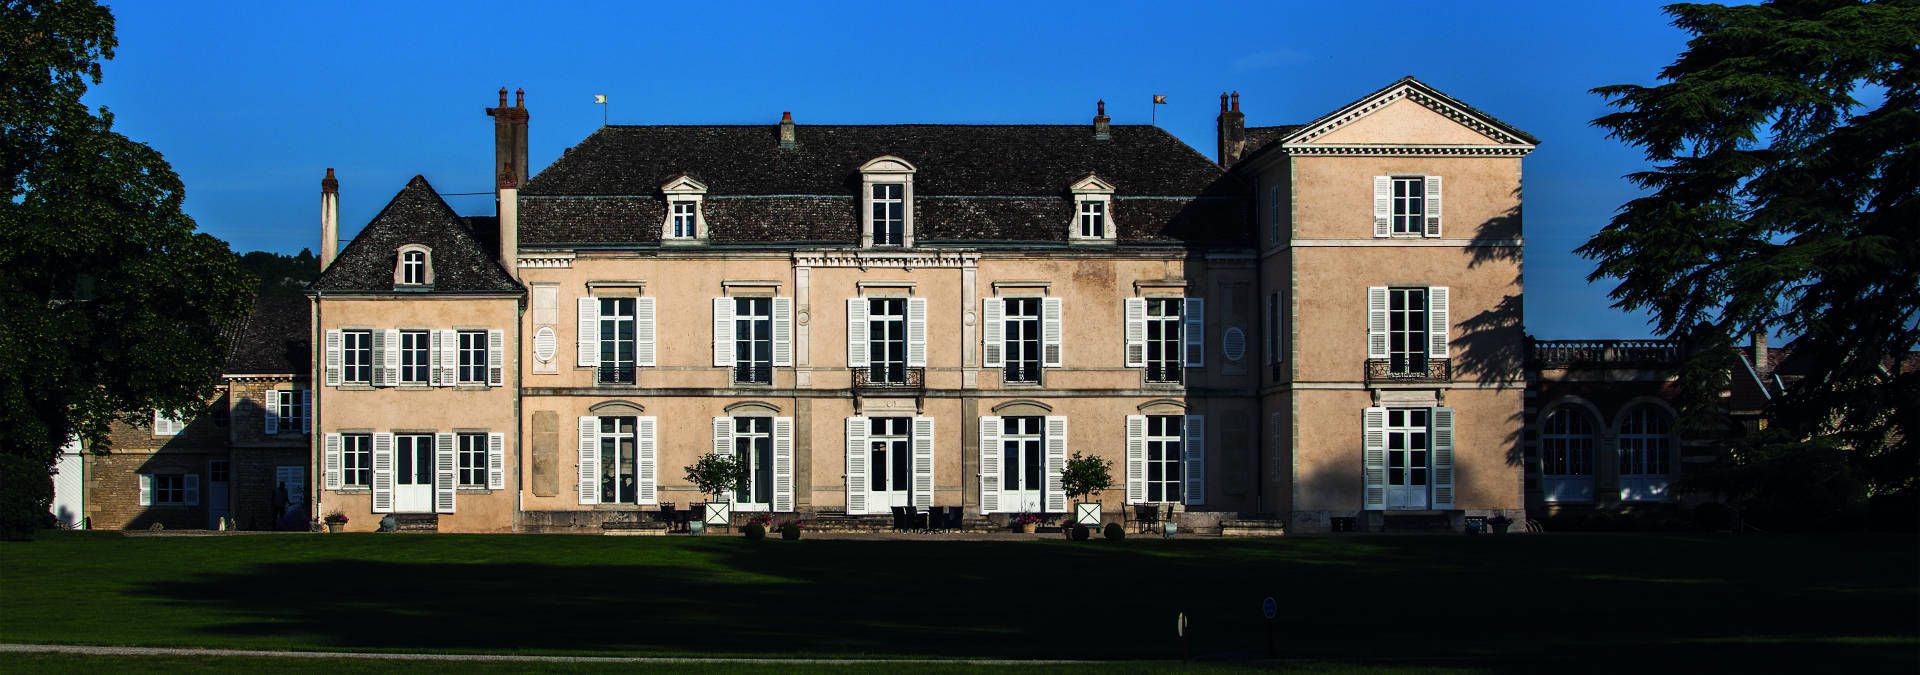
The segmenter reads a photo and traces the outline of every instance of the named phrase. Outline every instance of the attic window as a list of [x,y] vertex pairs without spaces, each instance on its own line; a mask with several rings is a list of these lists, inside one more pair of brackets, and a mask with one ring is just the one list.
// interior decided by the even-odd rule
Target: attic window
[[399,248],[394,279],[395,287],[422,287],[431,286],[433,282],[433,273],[429,248],[416,244],[409,244]]
[[1092,173],[1068,186],[1075,203],[1073,222],[1069,226],[1070,240],[1077,243],[1104,243],[1114,241],[1117,228],[1113,222],[1112,203],[1115,187]]
[[661,188],[667,203],[665,219],[661,226],[661,241],[668,243],[691,243],[707,240],[708,229],[704,221],[703,204],[707,186],[685,174],[670,179]]
[[905,160],[891,156],[882,156],[869,161],[861,166],[862,247],[911,247],[914,242],[913,177],[917,169]]

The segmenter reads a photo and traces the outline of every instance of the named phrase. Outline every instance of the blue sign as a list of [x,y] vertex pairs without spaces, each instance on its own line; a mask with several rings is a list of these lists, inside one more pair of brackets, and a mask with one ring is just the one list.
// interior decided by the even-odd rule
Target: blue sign
[[1274,597],[1268,596],[1263,600],[1262,607],[1262,611],[1265,618],[1269,620],[1275,619],[1277,615],[1277,603]]

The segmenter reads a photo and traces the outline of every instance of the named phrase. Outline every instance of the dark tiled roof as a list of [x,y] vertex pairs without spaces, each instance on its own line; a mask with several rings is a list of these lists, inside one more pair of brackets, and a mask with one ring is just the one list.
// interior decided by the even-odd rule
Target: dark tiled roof
[[306,296],[273,295],[256,297],[251,313],[239,322],[232,334],[224,372],[230,375],[263,374],[307,374],[311,369],[310,306]]
[[[1239,192],[1212,162],[1165,131],[1152,126],[1112,126],[1110,140],[1096,140],[1090,125],[949,125],[799,126],[797,148],[781,149],[776,126],[617,126],[602,128],[531,180],[521,195],[521,244],[657,244],[666,206],[659,186],[682,173],[709,186],[703,209],[713,243],[853,243],[859,240],[857,194],[860,166],[878,156],[893,155],[915,165],[915,237],[925,241],[1065,241],[1072,205],[1067,186],[1092,172],[1116,186],[1115,218],[1122,240],[1211,243],[1244,242]],[[1203,195],[1204,209],[1188,204]]]
[[1245,127],[1245,150],[1242,156],[1250,156],[1267,145],[1284,137],[1299,129],[1301,125],[1276,125],[1278,126]]
[[519,292],[523,288],[499,265],[492,250],[484,245],[470,229],[468,220],[456,215],[423,177],[415,176],[353,240],[309,288],[314,291],[394,291],[393,277],[398,248],[411,243],[430,247],[434,292]]

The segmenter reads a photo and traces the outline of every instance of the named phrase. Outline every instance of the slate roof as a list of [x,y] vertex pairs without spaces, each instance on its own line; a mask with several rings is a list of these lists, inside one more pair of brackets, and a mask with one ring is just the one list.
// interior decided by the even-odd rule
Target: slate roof
[[229,375],[268,374],[284,374],[305,375],[311,371],[311,343],[309,298],[298,295],[256,296],[251,312],[231,331],[229,352],[222,372]]
[[532,179],[520,195],[520,244],[527,245],[657,244],[666,206],[659,186],[682,173],[708,186],[703,208],[711,243],[718,245],[780,243],[853,244],[859,240],[859,166],[887,154],[914,164],[915,238],[924,242],[1065,242],[1073,208],[1067,186],[1093,172],[1117,187],[1113,215],[1121,242],[1243,244],[1248,240],[1238,184],[1198,152],[1156,126],[1112,125],[1110,140],[1095,140],[1091,125],[799,125],[795,149],[779,146],[777,124],[750,126],[611,126],[600,129]]
[[[393,277],[399,247],[416,243],[429,247],[434,283],[429,293],[515,293],[524,290],[497,262],[494,252],[475,235],[468,220],[457,215],[422,176],[415,176],[349,244],[309,287],[310,292],[395,292]],[[475,222],[489,223],[489,217]]]

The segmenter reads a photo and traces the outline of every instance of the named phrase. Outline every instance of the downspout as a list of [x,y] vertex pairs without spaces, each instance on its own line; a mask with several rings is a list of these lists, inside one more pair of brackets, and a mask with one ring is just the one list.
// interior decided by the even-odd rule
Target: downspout
[[[313,393],[312,400],[313,409],[307,412],[314,420],[314,433],[309,434],[309,471],[307,482],[312,495],[311,502],[313,506],[309,515],[309,531],[319,526],[323,505],[324,475],[320,450],[325,433],[320,412],[323,405],[322,391],[324,384],[324,334],[321,297],[325,295],[323,290],[314,290],[311,313],[310,344],[310,389]],[[320,358],[311,358],[317,352]]]

